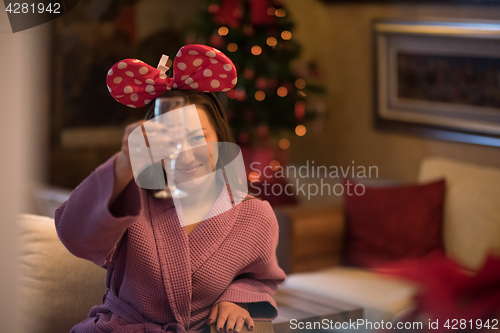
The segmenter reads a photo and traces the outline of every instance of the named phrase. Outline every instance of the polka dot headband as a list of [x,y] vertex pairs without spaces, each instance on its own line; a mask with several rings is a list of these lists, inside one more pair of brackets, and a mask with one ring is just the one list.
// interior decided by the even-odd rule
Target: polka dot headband
[[234,87],[237,81],[237,75],[235,67],[231,60],[219,50],[205,45],[190,44],[182,47],[178,52],[174,60],[173,70],[174,74],[172,79],[166,75],[168,56],[163,55],[157,68],[151,66],[138,59],[125,59],[117,63],[108,71],[107,80],[107,88],[116,101],[133,108],[143,107],[166,91],[173,89],[188,90],[197,90],[205,92],[212,92],[227,91]]

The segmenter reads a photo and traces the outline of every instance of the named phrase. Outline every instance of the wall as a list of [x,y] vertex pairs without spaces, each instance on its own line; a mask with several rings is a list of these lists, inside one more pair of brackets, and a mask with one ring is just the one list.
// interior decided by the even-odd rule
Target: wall
[[391,178],[402,181],[412,181],[416,179],[420,161],[427,156],[439,156],[479,164],[500,167],[500,148],[433,140],[398,133],[375,131],[372,122],[372,98],[373,92],[371,23],[374,18],[387,18],[410,19],[426,17],[445,18],[488,19],[498,19],[500,15],[500,7],[475,6],[411,5],[383,5],[357,4],[327,5],[316,0],[286,0],[286,5],[297,24],[293,36],[304,46],[303,58],[317,61],[324,75],[323,79],[328,92],[326,99],[329,115],[324,133],[319,134],[310,132],[301,138],[295,137],[292,141],[291,160],[298,162],[308,160],[314,160],[315,164],[345,166],[355,161],[355,165],[378,165],[381,178]]
[[24,332],[20,323],[16,319],[16,284],[18,280],[16,273],[17,267],[17,242],[16,213],[31,211],[29,200],[32,185],[44,173],[43,148],[42,144],[46,126],[46,117],[48,98],[47,69],[48,57],[47,59],[48,33],[47,26],[13,34],[5,11],[0,12],[0,70],[2,83],[0,93],[0,154],[2,163],[0,163],[0,210],[2,214],[2,222],[0,226],[0,320],[2,332]]

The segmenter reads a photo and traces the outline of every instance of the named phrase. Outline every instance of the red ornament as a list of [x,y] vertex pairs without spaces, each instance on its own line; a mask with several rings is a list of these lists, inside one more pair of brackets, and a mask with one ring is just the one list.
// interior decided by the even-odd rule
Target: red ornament
[[253,79],[255,74],[254,70],[249,68],[246,68],[243,73],[244,77],[249,80]]
[[260,77],[256,79],[255,84],[256,82],[256,87],[260,90],[262,90],[267,89],[268,83],[267,79],[263,77]]
[[[223,0],[216,13],[214,18],[215,22],[235,28],[240,26],[241,20],[243,14],[241,0]],[[273,24],[274,18],[266,13],[269,6],[268,0],[252,0],[249,7],[250,11],[250,19],[253,25],[266,25]]]
[[228,98],[235,99],[237,95],[237,94],[236,90],[232,89],[228,91],[227,94]]
[[239,137],[239,141],[242,143],[248,143],[249,141],[249,134],[245,132],[241,132],[243,133],[240,133]]
[[221,36],[217,34],[213,34],[210,38],[210,42],[209,40],[210,45],[217,48],[221,48],[224,44],[224,40]]
[[247,96],[244,88],[240,87],[238,88],[236,88],[236,99],[240,101],[246,100]]
[[268,136],[269,132],[269,127],[267,125],[263,124],[260,124],[257,129],[257,134],[260,136],[258,137],[264,138]]
[[219,7],[217,4],[210,4],[208,8],[208,11],[211,13],[216,13],[218,11]]
[[297,120],[302,120],[305,114],[305,103],[301,101],[297,101],[295,104],[295,116]]

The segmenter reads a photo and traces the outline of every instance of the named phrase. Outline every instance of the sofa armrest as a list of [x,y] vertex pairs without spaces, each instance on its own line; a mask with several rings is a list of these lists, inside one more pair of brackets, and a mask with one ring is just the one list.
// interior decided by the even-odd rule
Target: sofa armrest
[[280,238],[277,250],[277,254],[279,265],[287,274],[299,272],[312,271],[340,264],[341,260],[344,230],[344,210],[342,206],[328,205],[330,206],[292,207],[280,207],[275,209],[275,211],[280,229]]

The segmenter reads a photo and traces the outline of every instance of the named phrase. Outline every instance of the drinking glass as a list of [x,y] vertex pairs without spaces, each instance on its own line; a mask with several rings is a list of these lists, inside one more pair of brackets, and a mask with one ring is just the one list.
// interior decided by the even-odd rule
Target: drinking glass
[[169,186],[170,192],[163,190],[155,193],[155,197],[164,199],[172,197],[175,198],[185,198],[188,194],[184,191],[180,190],[175,183],[175,174],[176,162],[180,152],[182,151],[187,134],[186,129],[186,119],[185,108],[186,102],[185,97],[177,96],[175,97],[169,97],[157,98],[155,102],[154,116],[155,122],[161,123],[163,135],[168,138],[168,143],[166,147],[162,146],[163,154],[166,158],[162,159],[162,163],[163,167],[167,166],[168,170]]

